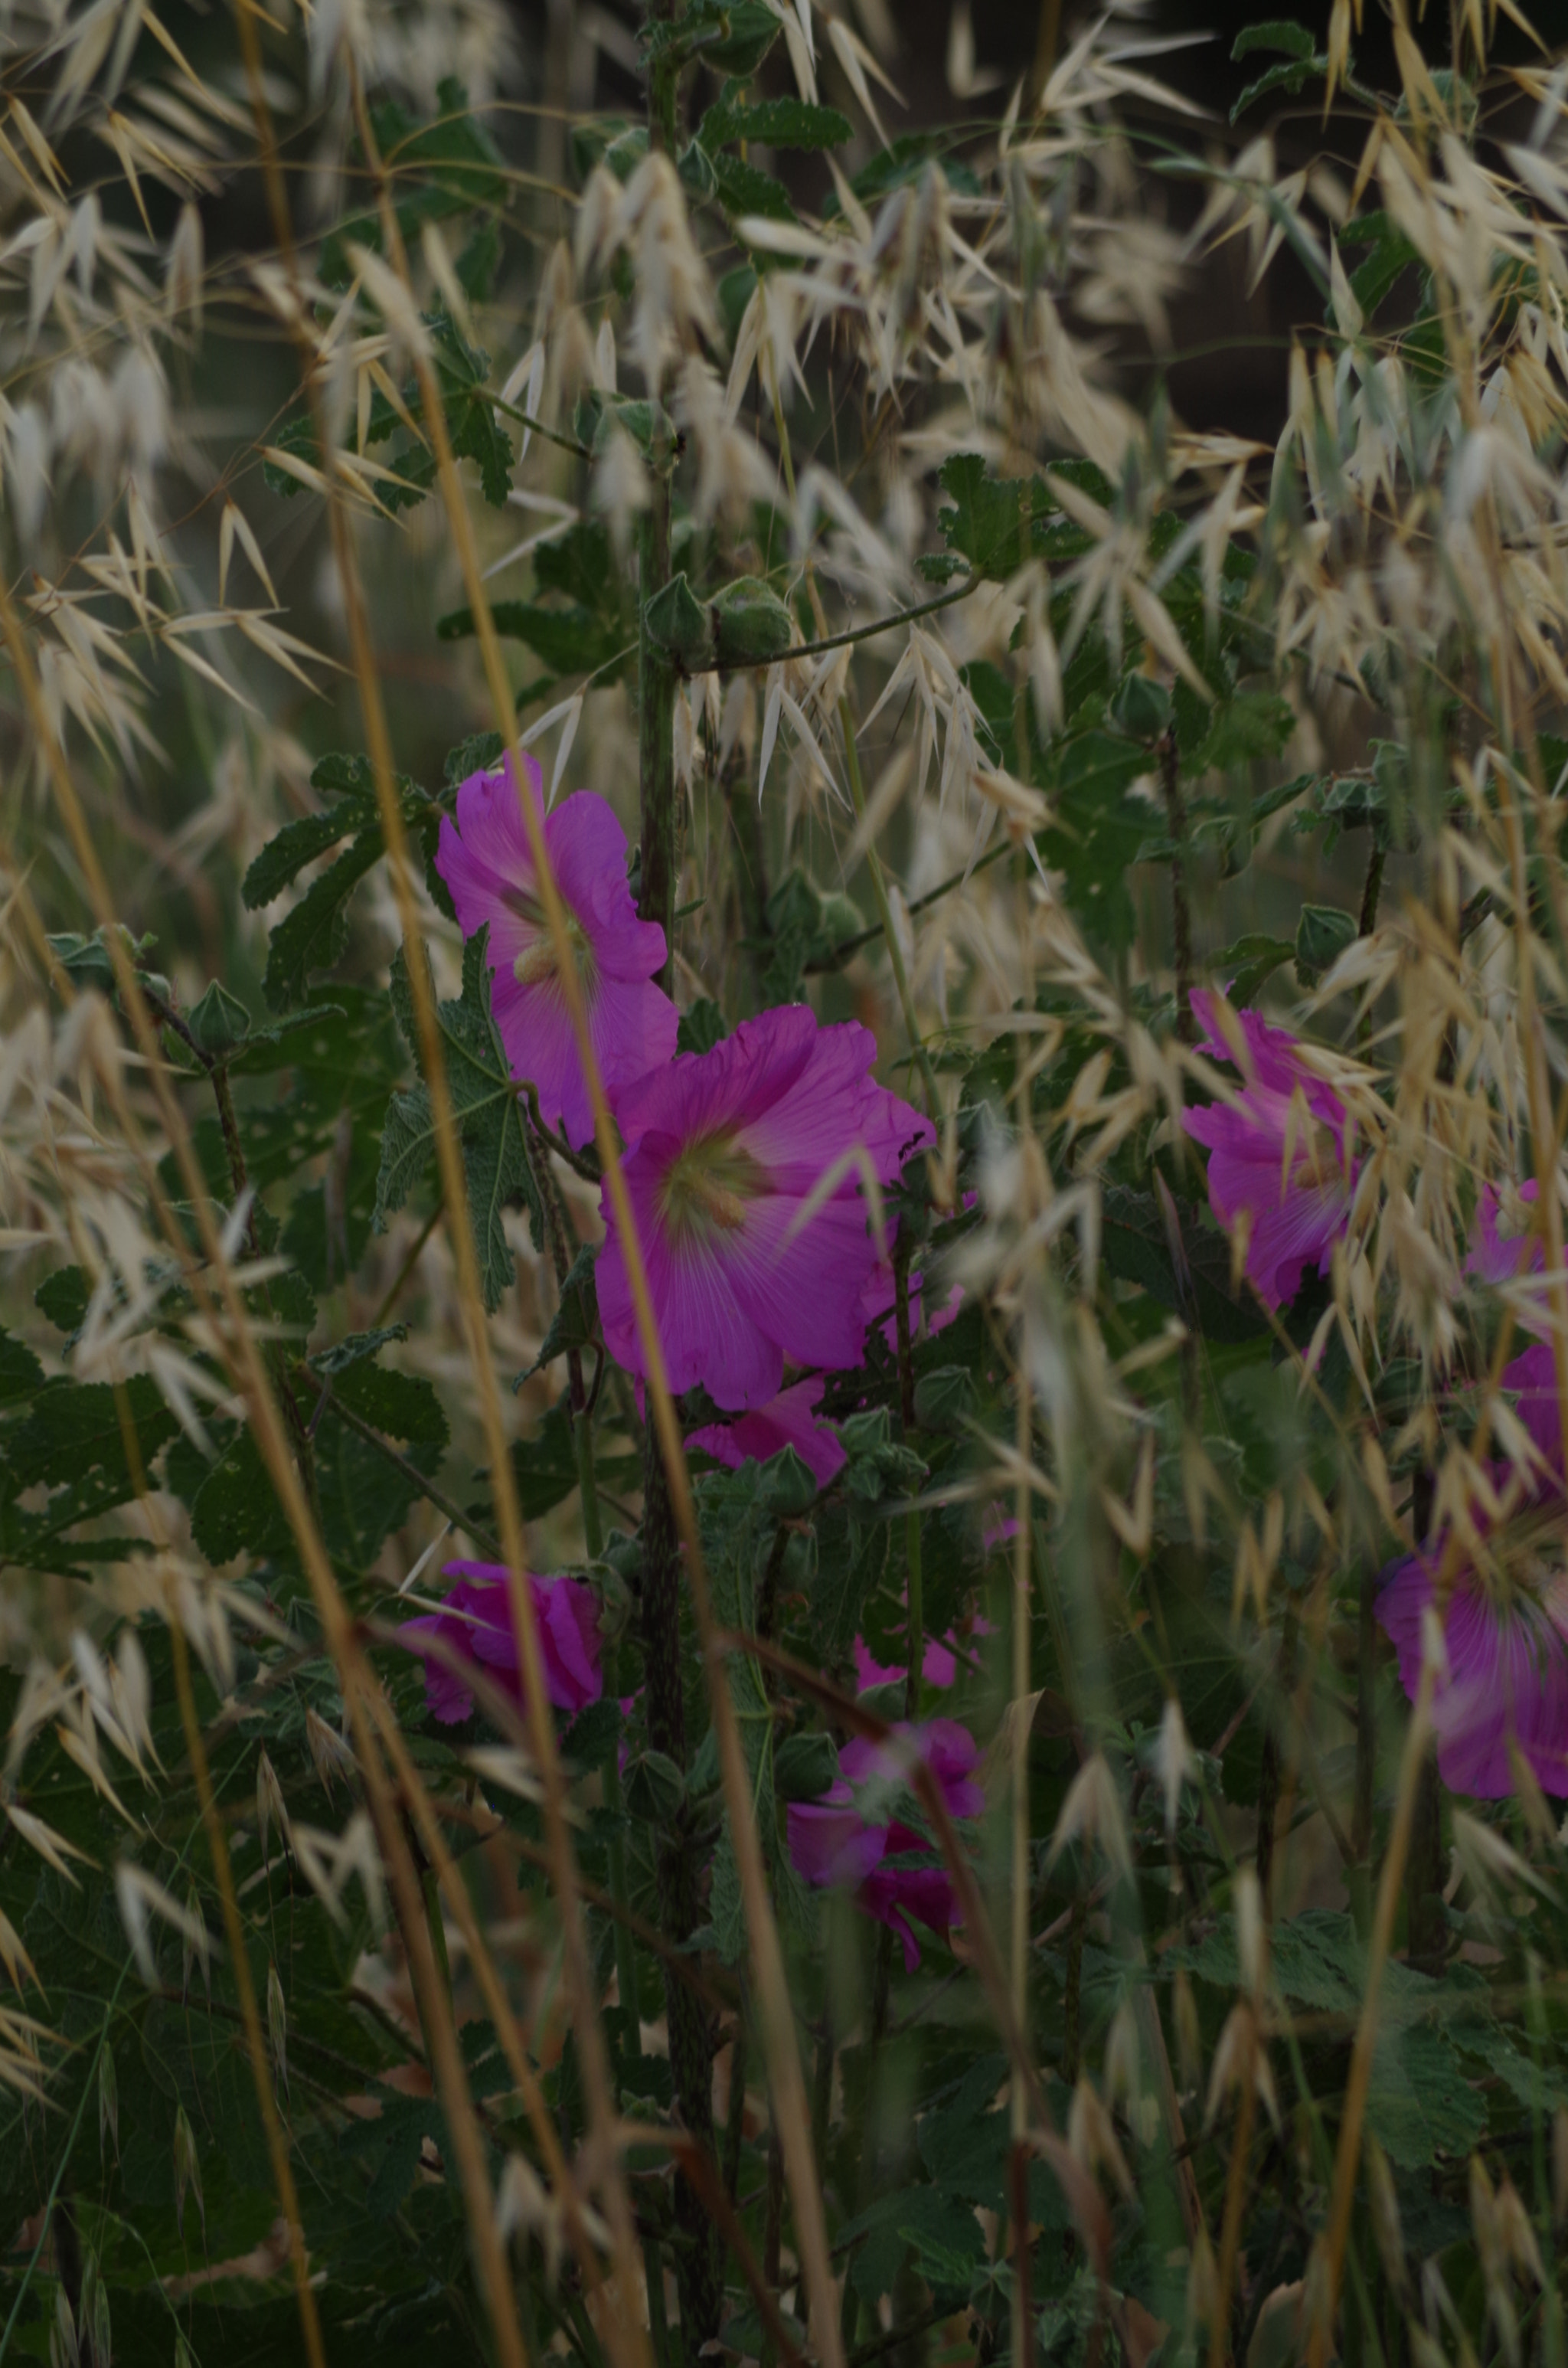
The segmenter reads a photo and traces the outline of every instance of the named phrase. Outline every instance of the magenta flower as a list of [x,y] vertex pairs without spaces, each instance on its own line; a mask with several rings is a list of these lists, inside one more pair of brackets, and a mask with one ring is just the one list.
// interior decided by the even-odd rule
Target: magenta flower
[[[574,1146],[588,1143],[595,1130],[588,1090],[544,912],[509,757],[496,771],[472,775],[458,789],[456,827],[443,817],[436,861],[451,894],[465,937],[487,925],[494,1014],[513,1074],[537,1087],[544,1122],[562,1126]],[[526,756],[527,791],[539,810],[584,994],[593,1049],[608,1094],[627,1086],[674,1054],[678,1021],[675,1007],[652,980],[665,960],[665,938],[658,924],[638,921],[627,881],[625,835],[608,803],[593,791],[576,791],[546,816],[540,767]]]
[[[1433,1712],[1440,1775],[1449,1789],[1483,1798],[1502,1798],[1516,1791],[1512,1749],[1519,1751],[1545,1793],[1568,1797],[1568,1571],[1561,1562],[1562,1440],[1551,1348],[1538,1342],[1504,1370],[1501,1386],[1516,1398],[1517,1416],[1549,1466],[1551,1476],[1529,1486],[1520,1505],[1517,1480],[1501,1465],[1492,1475],[1499,1497],[1506,1493],[1505,1515],[1488,1527],[1485,1570],[1465,1563],[1454,1574],[1443,1621],[1449,1673],[1437,1681]],[[1433,1600],[1446,1542],[1440,1537],[1427,1550],[1395,1565],[1383,1582],[1377,1607],[1379,1621],[1395,1645],[1402,1684],[1413,1701],[1420,1680],[1422,1613]]]
[[861,1909],[898,1933],[908,1972],[915,1970],[921,1952],[910,1918],[945,1936],[955,1919],[958,1903],[950,1879],[941,1864],[897,1865],[888,1861],[930,1850],[925,1838],[897,1819],[880,1822],[856,1805],[855,1784],[898,1782],[905,1775],[905,1759],[897,1743],[911,1744],[935,1777],[949,1812],[955,1819],[977,1816],[984,1807],[983,1793],[972,1777],[980,1757],[973,1736],[957,1722],[937,1718],[916,1729],[901,1724],[882,1746],[857,1738],[840,1755],[841,1776],[818,1803],[792,1803],[788,1809],[787,1838],[792,1864],[803,1878],[816,1886],[852,1888]]
[[[860,1296],[878,1259],[854,1155],[858,1153],[883,1184],[892,1184],[913,1152],[935,1143],[929,1122],[871,1078],[875,1040],[856,1023],[821,1028],[807,1007],[769,1008],[705,1053],[680,1055],[619,1095],[615,1113],[629,1147],[624,1167],[671,1387],[678,1393],[700,1383],[725,1410],[760,1408],[780,1394],[785,1364],[843,1370],[860,1361],[867,1325]],[[644,1366],[619,1231],[607,1190],[600,1197],[608,1235],[596,1269],[599,1307],[608,1350],[627,1370],[642,1374]],[[825,1199],[806,1217],[806,1202],[834,1175]]]
[[[1501,1593],[1473,1570],[1461,1573],[1451,1588],[1443,1626],[1450,1674],[1437,1683],[1433,1712],[1442,1781],[1453,1791],[1488,1799],[1506,1797],[1517,1790],[1509,1744],[1518,1749],[1544,1793],[1568,1796],[1568,1574],[1560,1569],[1536,1573],[1534,1585],[1510,1585]],[[1378,1599],[1378,1619],[1396,1647],[1401,1681],[1413,1701],[1421,1679],[1421,1615],[1432,1600],[1441,1553],[1437,1551],[1399,1564],[1387,1579]]]
[[[1528,1271],[1540,1271],[1544,1264],[1542,1244],[1532,1222],[1519,1211],[1507,1209],[1494,1184],[1488,1182],[1483,1185],[1476,1210],[1474,1227],[1465,1261],[1465,1271],[1491,1284],[1503,1284]],[[1519,1203],[1533,1204],[1539,1197],[1539,1181],[1531,1178],[1517,1189],[1517,1199]]]
[[[1349,1158],[1350,1119],[1339,1096],[1301,1062],[1297,1040],[1250,1009],[1237,1014],[1248,1055],[1237,1107],[1221,1103],[1183,1112],[1185,1131],[1210,1149],[1208,1176],[1210,1204],[1220,1223],[1231,1231],[1244,1216],[1250,1226],[1245,1271],[1267,1306],[1276,1308],[1294,1298],[1309,1263],[1328,1274],[1334,1246],[1346,1231],[1358,1167]],[[1193,990],[1192,1006],[1208,1035],[1197,1049],[1215,1059],[1234,1058],[1217,1030],[1213,996],[1208,990]]]
[[733,1423],[705,1426],[687,1436],[687,1449],[700,1449],[724,1466],[738,1470],[746,1460],[766,1463],[790,1446],[794,1449],[822,1488],[828,1485],[846,1461],[846,1452],[834,1429],[814,1420],[813,1410],[824,1394],[824,1381],[820,1374],[793,1383],[763,1406],[740,1416]]
[[[446,1565],[443,1575],[457,1577],[439,1611],[403,1622],[400,1639],[425,1657],[426,1707],[438,1721],[449,1724],[467,1718],[473,1710],[473,1695],[446,1662],[429,1652],[426,1638],[439,1638],[453,1653],[491,1671],[503,1689],[520,1704],[523,1692],[505,1567],[480,1563],[456,1562]],[[602,1688],[597,1607],[589,1587],[565,1576],[529,1580],[548,1698],[554,1706],[574,1713],[600,1698]]]

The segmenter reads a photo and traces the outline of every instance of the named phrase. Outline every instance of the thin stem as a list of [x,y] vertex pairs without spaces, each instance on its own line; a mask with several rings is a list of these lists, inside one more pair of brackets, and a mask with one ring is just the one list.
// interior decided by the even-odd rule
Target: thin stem
[[374,1314],[369,1328],[374,1331],[381,1328],[410,1279],[443,1212],[443,1201],[439,1197]]
[[489,406],[515,420],[553,445],[584,460],[592,459],[591,450],[577,438],[550,427],[538,418],[494,393],[488,393],[484,399]]
[[956,605],[975,590],[983,578],[976,574],[942,595],[868,623],[793,646],[773,657],[740,658],[726,663],[725,672],[767,667],[778,663],[809,658],[858,643]]
[[308,1365],[299,1361],[292,1369],[292,1380],[313,1390],[319,1402],[329,1399],[333,1412],[341,1422],[371,1447],[458,1530],[497,1563],[505,1560],[503,1547],[494,1536],[475,1522],[473,1516],[443,1491],[413,1463],[362,1417],[330,1393],[329,1384]]

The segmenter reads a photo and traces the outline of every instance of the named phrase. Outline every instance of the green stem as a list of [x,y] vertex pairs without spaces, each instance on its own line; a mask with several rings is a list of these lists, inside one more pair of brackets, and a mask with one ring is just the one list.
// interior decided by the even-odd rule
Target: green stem
[[[331,1401],[333,1413],[348,1429],[371,1447],[458,1530],[494,1561],[506,1560],[501,1544],[460,1505],[437,1487],[417,1466],[381,1435],[369,1423],[334,1396]],[[292,1382],[308,1386],[320,1398],[328,1395],[328,1384],[301,1360],[291,1368]]]
[[676,869],[676,792],[673,744],[675,676],[668,660],[653,641],[646,625],[646,606],[663,586],[669,574],[669,486],[667,477],[658,472],[642,528],[639,596],[644,610],[639,646],[639,722],[642,825],[640,919],[655,922],[665,932],[666,958],[654,981],[667,992],[673,988],[675,967],[674,914]]
[[[919,1512],[912,1507],[906,1514],[905,1533],[907,1575],[908,1659],[906,1677],[906,1717],[915,1721],[921,1713],[925,1645],[921,1523]],[[894,1250],[895,1318],[903,1432],[906,1445],[915,1425],[908,1279],[909,1247],[905,1246]]]
[[[971,595],[984,578],[977,574],[940,596],[871,621],[790,647],[784,655],[790,661],[804,659],[858,643],[953,606]],[[765,667],[778,662],[777,657],[740,658],[726,662],[725,672]]]
[[596,1482],[595,1460],[591,1417],[585,1409],[574,1412],[573,1426],[574,1445],[578,1474],[585,1542],[589,1561],[599,1561],[604,1550],[602,1524]]
[[[885,878],[875,844],[867,843],[866,858],[899,1000],[912,1053],[921,1071],[926,1095],[928,1114],[935,1118],[940,1107],[935,1073],[920,1032],[903,954],[894,928]],[[839,712],[850,794],[858,823],[865,822],[866,800],[852,713],[846,694],[840,697]]]

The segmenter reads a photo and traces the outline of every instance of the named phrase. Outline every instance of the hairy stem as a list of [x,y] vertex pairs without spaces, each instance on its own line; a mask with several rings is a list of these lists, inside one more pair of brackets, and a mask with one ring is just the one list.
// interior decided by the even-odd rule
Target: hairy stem
[[1159,747],[1161,782],[1166,809],[1168,835],[1172,842],[1171,874],[1174,957],[1176,991],[1176,1032],[1185,1044],[1196,1042],[1197,1031],[1192,1008],[1193,960],[1190,913],[1186,869],[1187,814],[1180,780],[1179,756],[1174,726],[1164,734]]
[[[679,1543],[661,1445],[650,1429],[644,1462],[643,1559],[642,1620],[649,1743],[684,1770],[687,1763],[679,1632]],[[691,2362],[718,2331],[722,2288],[711,2221],[696,2186],[677,2170],[675,2190],[676,2216],[682,2240],[676,2260],[684,2347]],[[666,1964],[663,1971],[672,2075],[680,2116],[689,2135],[706,2155],[712,2146],[711,2080],[712,2043],[709,2019],[700,2002]],[[666,1937],[678,1945],[689,1938],[699,1920],[694,1848],[684,1812],[672,1827],[654,1837],[660,1924]]]

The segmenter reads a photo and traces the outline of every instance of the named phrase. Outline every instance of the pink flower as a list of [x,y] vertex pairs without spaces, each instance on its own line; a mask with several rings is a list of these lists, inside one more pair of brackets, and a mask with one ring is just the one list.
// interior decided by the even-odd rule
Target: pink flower
[[738,1469],[748,1459],[762,1463],[791,1446],[816,1479],[819,1488],[828,1486],[847,1459],[835,1432],[813,1420],[813,1410],[824,1394],[824,1381],[821,1375],[807,1378],[783,1390],[767,1405],[743,1415],[733,1423],[706,1426],[687,1435],[687,1449],[699,1449],[728,1468]]
[[[437,860],[466,936],[487,925],[494,1014],[513,1074],[536,1087],[545,1124],[561,1125],[574,1146],[593,1137],[593,1110],[541,902],[509,757],[496,771],[469,776],[457,791],[457,826],[442,819]],[[678,1021],[676,1008],[652,980],[665,960],[665,936],[657,924],[638,921],[626,878],[626,837],[608,803],[592,791],[577,791],[544,816],[540,768],[525,756],[528,791],[543,820],[544,835],[581,980],[596,1060],[610,1097],[674,1054]]]
[[899,1934],[908,1972],[920,1963],[920,1950],[909,1918],[945,1935],[957,1917],[957,1898],[945,1867],[888,1864],[888,1861],[929,1850],[925,1838],[896,1819],[881,1823],[862,1814],[855,1800],[854,1785],[905,1781],[905,1751],[911,1744],[935,1777],[949,1811],[955,1819],[977,1816],[984,1807],[983,1793],[972,1776],[980,1757],[973,1736],[957,1722],[937,1718],[918,1728],[900,1725],[882,1746],[857,1738],[840,1755],[841,1776],[818,1803],[792,1803],[788,1809],[787,1829],[791,1862],[805,1880],[816,1885],[854,1888],[858,1907]]
[[[439,1611],[403,1622],[401,1639],[426,1658],[426,1705],[439,1722],[452,1724],[472,1714],[474,1697],[448,1665],[429,1652],[425,1638],[438,1638],[461,1657],[491,1670],[506,1691],[521,1703],[523,1693],[505,1566],[457,1561],[445,1566],[443,1576],[457,1577]],[[597,1607],[589,1587],[565,1576],[529,1579],[548,1697],[553,1706],[574,1713],[600,1698],[602,1688]]]
[[[935,1142],[928,1121],[871,1078],[875,1040],[857,1024],[821,1027],[807,1007],[767,1009],[704,1054],[682,1054],[619,1094],[615,1113],[629,1146],[624,1167],[672,1390],[702,1384],[725,1410],[759,1408],[779,1395],[785,1363],[843,1370],[859,1362],[867,1326],[860,1296],[878,1258],[856,1165],[838,1166],[858,1150],[882,1183],[892,1184],[910,1154]],[[606,1190],[600,1197],[608,1232],[597,1273],[599,1307],[609,1353],[635,1374],[644,1367],[617,1223]],[[802,1224],[807,1201],[835,1169],[838,1180]]]
[[[1527,1271],[1540,1271],[1544,1264],[1541,1238],[1522,1211],[1508,1208],[1493,1182],[1483,1184],[1476,1208],[1474,1228],[1465,1261],[1465,1271],[1494,1285],[1509,1281]],[[1539,1197],[1539,1181],[1532,1178],[1517,1188],[1517,1199],[1519,1203],[1533,1204]]]
[[[1463,1564],[1454,1575],[1443,1620],[1449,1674],[1438,1680],[1433,1704],[1440,1775],[1449,1789],[1483,1798],[1503,1798],[1517,1790],[1510,1746],[1521,1753],[1544,1792],[1568,1797],[1568,1571],[1561,1564],[1562,1441],[1551,1348],[1536,1343],[1504,1370],[1501,1386],[1516,1398],[1518,1417],[1550,1467],[1551,1476],[1528,1487],[1521,1505],[1517,1479],[1500,1465],[1492,1475],[1509,1509],[1489,1528],[1485,1572]],[[1395,1645],[1402,1684],[1415,1700],[1422,1667],[1421,1624],[1444,1560],[1445,1541],[1439,1537],[1427,1551],[1394,1565],[1379,1594],[1378,1619]]]
[[[1276,1308],[1294,1297],[1309,1263],[1328,1273],[1335,1244],[1346,1230],[1358,1170],[1347,1153],[1351,1121],[1340,1098],[1301,1062],[1296,1039],[1249,1009],[1237,1014],[1249,1058],[1236,1108],[1221,1103],[1183,1112],[1186,1133],[1210,1148],[1209,1194],[1215,1215],[1229,1231],[1244,1214],[1250,1224],[1245,1271],[1267,1305]],[[1192,993],[1193,1008],[1209,1035],[1198,1049],[1213,1058],[1233,1060],[1230,1049],[1218,1033],[1213,996],[1201,988]]]
[[[1536,1586],[1496,1592],[1473,1570],[1461,1574],[1451,1588],[1443,1625],[1450,1676],[1438,1683],[1433,1704],[1439,1771],[1449,1789],[1487,1799],[1506,1797],[1517,1790],[1509,1747],[1514,1743],[1546,1793],[1568,1796],[1568,1572],[1540,1573]],[[1395,1645],[1402,1682],[1413,1701],[1421,1679],[1421,1615],[1432,1598],[1440,1553],[1406,1559],[1388,1577],[1378,1599],[1378,1619]]]
[[[862,1637],[856,1637],[853,1647],[858,1693],[865,1693],[883,1685],[906,1681],[907,1665],[881,1665],[874,1657]],[[948,1644],[933,1637],[925,1638],[922,1671],[923,1682],[941,1691],[952,1687],[958,1670],[954,1654]]]

